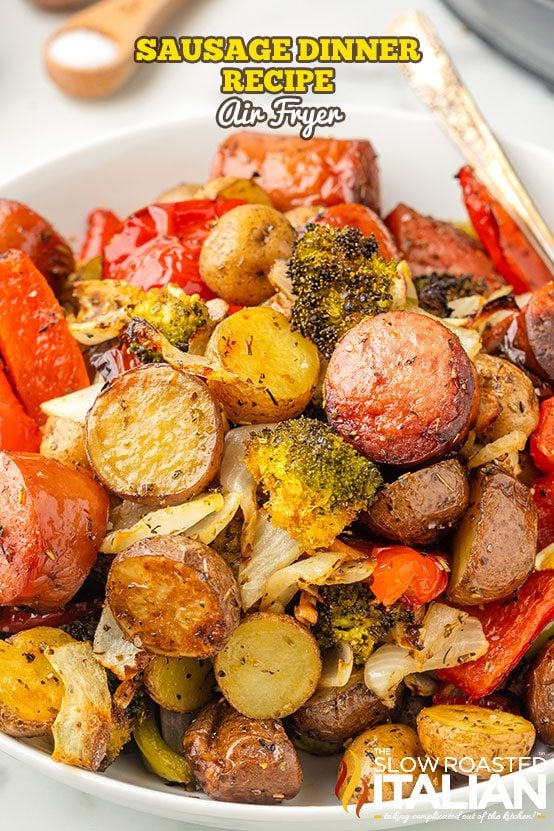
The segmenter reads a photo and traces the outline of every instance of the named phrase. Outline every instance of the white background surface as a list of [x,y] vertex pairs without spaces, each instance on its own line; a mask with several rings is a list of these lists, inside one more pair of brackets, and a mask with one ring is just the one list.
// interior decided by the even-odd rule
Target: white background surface
[[[38,11],[26,0],[0,0],[0,30],[3,44],[0,53],[0,183],[44,161],[81,145],[132,127],[178,119],[181,115],[214,111],[220,100],[218,66],[142,66],[124,89],[107,101],[82,103],[68,99],[54,88],[42,70],[41,43],[65,16]],[[191,0],[164,30],[176,34],[236,34],[245,37],[256,35],[383,34],[389,20],[409,4],[406,0],[206,0]],[[417,7],[431,14],[464,78],[493,127],[504,134],[552,148],[554,129],[553,95],[539,81],[516,68],[471,35],[435,0],[418,0]],[[43,778],[5,756],[0,756],[1,827],[13,831],[59,831],[59,827],[80,831],[176,831],[185,825],[136,813],[93,798]],[[369,104],[394,108],[420,109],[397,68],[392,65],[350,65],[338,68],[336,102],[348,113],[349,105]],[[503,819],[461,825],[499,831]],[[554,827],[554,789],[551,785],[548,802],[550,807],[544,827]],[[451,831],[459,822],[428,825],[436,831]],[[60,199],[71,199],[71,193],[60,193]],[[512,827],[525,827],[520,821]]]

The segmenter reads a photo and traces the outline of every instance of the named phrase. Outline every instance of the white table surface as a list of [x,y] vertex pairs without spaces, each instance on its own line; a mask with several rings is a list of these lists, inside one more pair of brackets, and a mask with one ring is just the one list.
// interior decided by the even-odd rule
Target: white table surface
[[[3,34],[0,61],[0,183],[44,161],[90,141],[115,135],[120,129],[177,119],[182,114],[213,112],[220,100],[218,66],[142,66],[128,85],[111,99],[98,102],[79,102],[66,98],[48,80],[42,68],[41,45],[64,15],[38,11],[26,0],[0,0],[0,30]],[[234,34],[246,37],[263,34],[315,35],[383,34],[389,20],[410,3],[406,0],[241,0],[192,0],[164,29],[175,34]],[[442,34],[464,78],[496,131],[552,148],[554,110],[552,94],[541,82],[508,63],[467,31],[435,0],[420,0],[414,5],[429,13]],[[154,818],[112,805],[43,778],[7,756],[0,755],[0,795],[2,810],[1,827],[13,831],[57,831],[61,826],[81,831],[152,831],[184,831],[184,824]],[[348,113],[349,106],[364,102],[376,106],[415,110],[420,108],[395,65],[348,65],[337,68],[337,92],[334,100]],[[551,827],[554,814],[554,786],[549,787],[549,817],[543,827]],[[499,830],[502,820],[487,820],[478,826],[486,831]],[[451,831],[459,822],[434,823],[433,831]]]

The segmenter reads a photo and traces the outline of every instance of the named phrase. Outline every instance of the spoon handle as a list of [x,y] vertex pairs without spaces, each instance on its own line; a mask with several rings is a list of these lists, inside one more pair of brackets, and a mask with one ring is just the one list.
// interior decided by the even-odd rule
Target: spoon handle
[[509,212],[547,267],[554,271],[554,237],[525,189],[469,92],[463,83],[436,32],[425,15],[415,11],[407,11],[396,17],[391,26],[391,32],[397,36],[404,35],[418,37],[423,57],[420,63],[402,63],[402,68],[412,87],[422,101],[432,110],[478,176],[492,194]]

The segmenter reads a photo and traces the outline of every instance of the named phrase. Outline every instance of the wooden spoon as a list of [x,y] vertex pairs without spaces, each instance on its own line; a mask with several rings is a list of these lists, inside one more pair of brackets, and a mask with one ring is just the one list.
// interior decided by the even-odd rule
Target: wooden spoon
[[75,14],[58,29],[46,42],[44,56],[47,71],[56,84],[69,95],[84,99],[97,98],[109,95],[119,88],[132,74],[136,65],[133,59],[134,41],[140,36],[154,33],[187,0],[101,0],[94,5]]
[[92,0],[31,0],[32,3],[40,8],[48,10],[59,11],[81,7]]

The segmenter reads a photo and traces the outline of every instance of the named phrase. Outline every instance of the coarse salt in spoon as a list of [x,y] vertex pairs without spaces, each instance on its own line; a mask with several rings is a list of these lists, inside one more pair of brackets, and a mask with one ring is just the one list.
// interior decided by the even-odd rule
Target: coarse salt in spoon
[[75,14],[50,37],[45,46],[45,62],[49,75],[64,92],[79,98],[99,98],[110,94],[116,90],[129,78],[135,67],[133,56],[135,39],[156,31],[186,0],[101,0],[92,6]]

